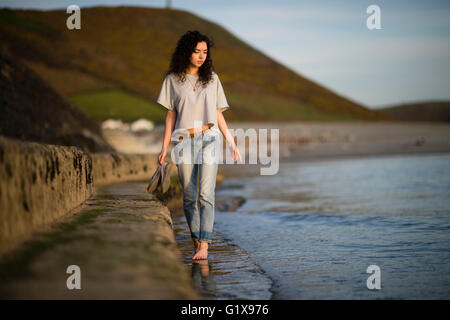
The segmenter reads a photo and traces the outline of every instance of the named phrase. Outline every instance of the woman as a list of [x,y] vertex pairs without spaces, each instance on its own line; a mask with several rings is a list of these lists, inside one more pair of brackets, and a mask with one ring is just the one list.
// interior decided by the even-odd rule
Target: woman
[[[165,129],[162,147],[158,160],[162,165],[167,154],[168,146],[171,140],[176,141],[175,147],[189,153],[189,162],[184,157],[180,164],[177,160],[178,174],[183,191],[183,205],[184,211],[194,244],[195,252],[193,260],[207,259],[208,253],[208,244],[212,242],[212,235],[214,220],[216,178],[218,166],[218,162],[205,161],[207,155],[213,152],[217,155],[217,148],[210,150],[218,143],[211,143],[221,140],[220,131],[224,136],[233,149],[233,158],[235,162],[241,157],[233,138],[230,133],[222,113],[230,108],[227,102],[220,80],[214,70],[211,54],[212,43],[208,37],[197,31],[188,31],[179,40],[172,56],[170,67],[166,74],[157,102],[168,109],[165,122]],[[197,197],[199,195],[200,210],[197,205]]]

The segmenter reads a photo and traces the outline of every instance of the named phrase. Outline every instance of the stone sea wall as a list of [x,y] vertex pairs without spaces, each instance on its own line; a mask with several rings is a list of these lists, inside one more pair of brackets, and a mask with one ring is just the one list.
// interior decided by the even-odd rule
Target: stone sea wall
[[157,166],[157,155],[127,155],[111,153],[87,153],[76,147],[68,147],[30,142],[25,142],[0,136],[0,255],[7,251],[12,249],[31,236],[33,232],[48,225],[62,216],[68,214],[90,198],[94,191],[94,187],[101,186],[117,182],[139,180],[150,178]]
[[29,237],[33,231],[50,223],[79,205],[92,195],[92,161],[88,154],[75,147],[66,147],[21,141],[0,136],[0,254],[15,247],[19,243]]
[[150,178],[157,167],[157,155],[145,154],[128,154],[106,153],[92,153],[91,155],[93,166],[94,183],[95,187],[123,181],[135,181]]

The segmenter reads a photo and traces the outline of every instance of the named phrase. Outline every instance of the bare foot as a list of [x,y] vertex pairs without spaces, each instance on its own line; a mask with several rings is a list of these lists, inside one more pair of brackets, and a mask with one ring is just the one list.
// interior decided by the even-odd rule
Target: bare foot
[[192,260],[194,260],[207,259],[208,253],[208,242],[200,242],[200,246],[198,251],[196,253],[192,258]]
[[194,242],[194,248],[196,254],[200,248],[200,242],[197,240],[193,240]]

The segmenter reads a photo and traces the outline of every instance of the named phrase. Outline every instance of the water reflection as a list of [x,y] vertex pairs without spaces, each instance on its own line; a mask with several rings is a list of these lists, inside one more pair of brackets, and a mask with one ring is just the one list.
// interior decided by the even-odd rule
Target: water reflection
[[202,293],[202,295],[206,297],[206,296],[215,297],[216,293],[216,284],[214,280],[214,275],[212,271],[211,273],[211,268],[209,260],[205,259],[206,260],[193,260],[191,267],[191,271],[192,281],[194,287],[197,291]]

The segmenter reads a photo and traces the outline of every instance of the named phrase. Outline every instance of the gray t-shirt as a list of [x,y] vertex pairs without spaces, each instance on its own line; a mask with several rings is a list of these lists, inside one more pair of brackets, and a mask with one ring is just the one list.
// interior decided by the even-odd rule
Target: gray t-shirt
[[[174,110],[178,113],[174,129],[184,130],[201,126],[208,124],[212,124],[214,129],[218,130],[217,115],[217,110],[222,108],[222,111],[228,110],[230,107],[227,102],[222,85],[217,74],[213,71],[211,80],[205,88],[198,79],[197,75],[186,74],[186,79],[184,83],[178,82],[178,77],[174,74],[167,75],[163,82],[162,87],[156,102],[170,110]],[[195,85],[196,91],[193,91]]]

